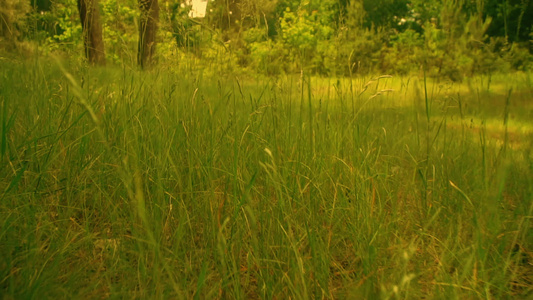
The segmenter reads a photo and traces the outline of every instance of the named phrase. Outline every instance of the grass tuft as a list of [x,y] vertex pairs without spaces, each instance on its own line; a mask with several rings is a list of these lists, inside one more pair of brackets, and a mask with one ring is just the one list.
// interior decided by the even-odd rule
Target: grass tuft
[[0,139],[1,169],[0,192],[0,292],[10,298],[100,298],[105,297],[166,298],[294,298],[431,298],[442,299],[531,297],[533,251],[531,231],[533,180],[531,75],[515,73],[511,78],[492,76],[489,90],[482,78],[470,78],[463,84],[420,78],[321,78],[285,75],[278,78],[213,77],[200,73],[185,75],[163,70],[145,72],[123,69],[90,69],[65,62],[47,63],[0,62]]

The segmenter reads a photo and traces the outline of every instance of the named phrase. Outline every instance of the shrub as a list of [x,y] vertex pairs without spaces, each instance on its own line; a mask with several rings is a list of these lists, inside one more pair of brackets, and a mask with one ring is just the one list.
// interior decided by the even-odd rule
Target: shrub
[[[0,48],[11,50],[16,49],[20,42],[22,35],[27,29],[27,19],[26,17],[30,10],[29,1],[4,0],[0,0]],[[22,18],[19,16],[25,16]]]

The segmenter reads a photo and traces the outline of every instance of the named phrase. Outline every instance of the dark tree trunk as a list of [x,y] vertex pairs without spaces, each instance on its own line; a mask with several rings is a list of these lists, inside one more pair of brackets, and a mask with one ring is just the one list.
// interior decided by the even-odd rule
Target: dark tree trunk
[[102,26],[100,20],[100,15],[98,5],[98,0],[78,0],[77,2],[83,31],[83,35],[85,51],[85,56],[91,64],[105,65],[105,56],[102,32]]
[[158,0],[139,0],[139,4],[141,13],[139,29],[138,56],[138,64],[143,68],[148,68],[154,64],[154,55],[156,47],[156,33],[158,28],[159,10]]

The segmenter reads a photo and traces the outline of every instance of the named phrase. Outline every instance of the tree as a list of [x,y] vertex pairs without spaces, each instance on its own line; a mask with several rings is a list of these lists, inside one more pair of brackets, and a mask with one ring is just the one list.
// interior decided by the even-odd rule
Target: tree
[[79,0],[77,1],[83,32],[83,37],[86,57],[91,64],[105,65],[105,55],[103,38],[102,33],[102,26],[100,20],[100,15],[98,5],[98,0]]
[[492,17],[493,21],[488,31],[489,36],[502,36],[512,42],[526,42],[530,39],[529,35],[533,29],[533,1],[529,0],[486,0],[485,9],[485,15]]
[[156,35],[158,27],[159,9],[158,0],[139,0],[139,5],[141,12],[139,28],[138,55],[138,64],[143,68],[148,68],[154,64],[154,55],[156,47]]
[[398,27],[397,20],[402,18],[406,16],[408,12],[408,1],[404,0],[367,0],[363,2],[364,10],[366,14],[364,22],[365,27],[369,28],[376,27],[394,28]]

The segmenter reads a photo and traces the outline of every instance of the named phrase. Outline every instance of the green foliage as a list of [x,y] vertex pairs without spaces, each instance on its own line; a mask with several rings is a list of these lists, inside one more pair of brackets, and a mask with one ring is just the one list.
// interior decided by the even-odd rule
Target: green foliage
[[509,63],[512,69],[517,70],[525,71],[529,71],[533,70],[533,57],[530,51],[532,51],[527,47],[518,43],[513,43],[510,47],[509,51],[505,53],[505,58]]
[[272,75],[279,74],[287,70],[285,68],[287,65],[285,58],[288,54],[282,43],[277,43],[269,39],[269,40],[250,43],[250,55],[252,63],[251,64],[252,69],[261,71],[267,74]]
[[529,33],[533,32],[533,2],[524,0],[485,0],[485,11],[487,15],[493,18],[493,22],[488,31],[488,35],[503,37],[512,42],[527,41]]
[[386,52],[383,59],[383,69],[390,70],[395,73],[402,74],[407,74],[414,70],[420,70],[423,65],[424,54],[422,50],[424,47],[424,39],[422,35],[412,29],[408,29],[395,35],[391,41],[391,47],[385,49]]
[[280,21],[281,32],[283,41],[289,48],[301,54],[312,51],[316,46],[317,40],[316,36],[317,30],[314,23],[310,20],[311,17],[306,10],[300,10],[294,13],[288,7]]
[[338,64],[337,69],[342,70],[339,74],[346,75],[351,75],[356,74],[363,75],[376,72],[381,72],[382,63],[385,63],[382,59],[384,52],[384,46],[387,42],[388,36],[381,28],[377,30],[361,27],[357,28],[344,30],[334,43],[338,48],[336,52],[338,57],[337,60]]
[[79,17],[76,0],[56,0],[52,3],[50,11],[37,12],[36,17],[36,22],[38,25],[36,34],[42,44],[41,50],[45,52],[53,52],[57,51],[71,53],[78,53],[82,54],[82,29]]
[[[200,65],[208,65],[215,59],[227,69],[234,68],[268,74],[293,73],[303,71],[322,75],[347,75],[377,73],[419,74],[422,69],[431,77],[445,77],[460,81],[466,76],[512,70],[530,70],[532,55],[529,36],[532,28],[531,1],[515,0],[498,1],[494,0],[446,0],[442,1],[402,0],[322,0],[215,0],[209,2],[207,18],[191,20],[188,16],[189,8],[184,1],[162,2],[161,8],[158,55],[179,65],[190,54],[194,55],[193,61],[204,60]],[[19,5],[15,0],[0,0],[5,2],[0,12],[6,21],[0,24],[0,36],[4,47],[31,41],[39,43],[44,52],[67,51],[71,54],[81,52],[81,29],[75,0],[35,0],[31,2],[35,10],[31,13],[28,5]],[[137,48],[139,13],[136,0],[100,0],[105,48],[108,60],[114,63],[134,64]]]
[[28,29],[28,20],[27,15],[30,10],[29,2],[17,0],[0,0],[0,48],[11,49],[16,49],[21,40],[22,37]]
[[116,1],[118,0],[101,0],[103,26],[104,44],[106,48],[107,59],[117,63],[124,61],[131,64],[135,62],[135,49],[137,45],[136,25],[140,15],[136,0]]
[[170,22],[172,30],[172,33],[176,41],[177,46],[183,48],[191,48],[196,46],[200,43],[199,28],[195,24],[193,20],[189,19],[188,15],[191,7],[185,5],[182,3],[177,2],[171,7],[170,18]]
[[363,1],[363,7],[366,14],[364,25],[368,28],[376,27],[397,28],[400,26],[396,21],[406,16],[408,11],[408,5],[410,1],[406,0],[378,0],[370,1],[366,0],[368,1]]
[[295,64],[293,70],[304,69],[308,69],[320,72],[326,72],[328,71],[321,62],[323,57],[330,55],[329,50],[332,50],[325,43],[331,40],[335,33],[332,4],[329,0],[322,2],[306,2],[298,7],[296,11],[292,11],[290,7],[287,7],[280,18],[280,25],[281,41],[288,50],[286,60],[287,62]]

